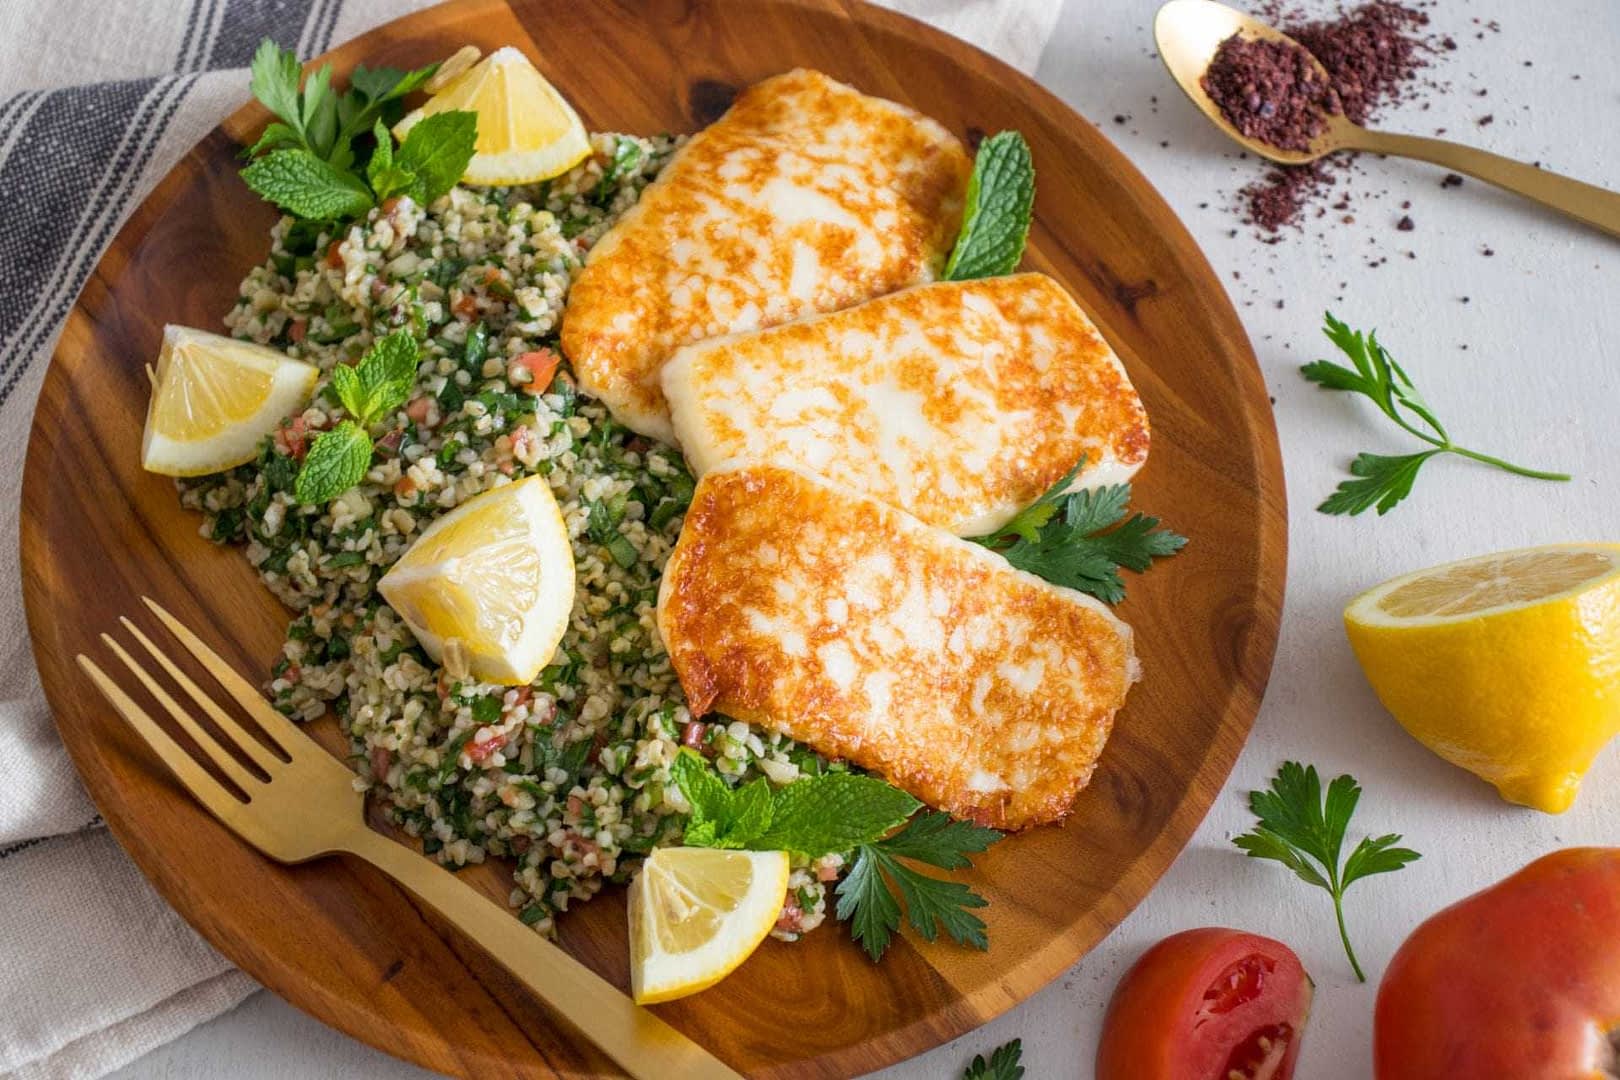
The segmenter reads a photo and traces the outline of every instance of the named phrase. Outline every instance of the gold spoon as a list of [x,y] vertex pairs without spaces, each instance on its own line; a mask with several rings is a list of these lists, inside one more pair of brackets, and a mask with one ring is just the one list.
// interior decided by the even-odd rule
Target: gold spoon
[[[1534,200],[1614,236],[1620,236],[1620,194],[1482,150],[1439,139],[1374,131],[1353,123],[1341,114],[1324,115],[1326,125],[1305,151],[1285,150],[1244,136],[1227,120],[1200,82],[1220,43],[1234,34],[1297,45],[1290,37],[1262,22],[1213,0],[1168,0],[1157,13],[1154,30],[1159,52],[1173,77],[1198,108],[1222,130],[1249,151],[1280,164],[1302,165],[1339,150],[1353,150],[1418,159],[1483,180]],[[1325,80],[1328,72],[1312,56],[1311,60]]]

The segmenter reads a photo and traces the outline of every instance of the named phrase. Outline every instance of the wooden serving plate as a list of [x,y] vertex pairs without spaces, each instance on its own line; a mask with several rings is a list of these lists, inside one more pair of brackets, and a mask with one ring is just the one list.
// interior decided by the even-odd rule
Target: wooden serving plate
[[[1010,1008],[1074,963],[1138,903],[1183,846],[1224,782],[1257,710],[1277,636],[1284,582],[1286,521],[1280,458],[1265,388],[1234,309],[1187,232],[1139,173],[1088,123],[1026,77],[959,40],[854,0],[697,0],[645,3],[602,0],[474,0],[433,8],[378,29],[328,55],[342,73],[358,62],[415,67],[466,44],[521,46],[597,130],[690,132],[716,117],[735,88],[797,65],[816,67],[865,91],[912,104],[965,138],[1014,127],[1030,140],[1040,182],[1027,266],[1057,276],[1081,301],[1122,357],[1153,419],[1153,457],[1138,479],[1135,502],[1193,538],[1184,553],[1130,583],[1120,614],[1135,626],[1146,679],[1133,690],[1095,777],[1068,824],[1010,838],[981,859],[968,880],[990,900],[988,953],[904,937],[875,965],[833,924],[793,946],[771,941],[719,987],[657,1011],[739,1069],[758,1076],[831,1077],[864,1073],[941,1043]],[[148,387],[141,366],[156,355],[164,322],[218,328],[241,276],[264,257],[273,212],[238,180],[238,147],[266,118],[250,104],[194,147],[132,216],[94,271],[69,318],[41,394],[25,471],[21,553],[34,654],[64,741],[116,838],[178,911],[227,956],[285,999],[352,1036],[431,1069],[466,1076],[574,1076],[614,1072],[603,1057],[568,1034],[495,964],[367,866],[335,858],[289,869],[266,860],[200,810],[82,680],[72,660],[147,593],[203,631],[243,672],[266,673],[288,618],[239,553],[204,541],[167,479],[143,473],[137,462]],[[622,890],[611,891],[560,919],[563,945],[621,988],[628,983]],[[503,903],[508,888],[502,867],[482,866],[464,874]],[[316,730],[340,752],[343,740],[328,720]]]

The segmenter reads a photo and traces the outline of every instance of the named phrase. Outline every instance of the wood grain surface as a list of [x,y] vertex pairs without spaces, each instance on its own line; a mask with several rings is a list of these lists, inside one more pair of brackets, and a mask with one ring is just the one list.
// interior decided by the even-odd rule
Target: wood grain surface
[[[1119,613],[1135,626],[1146,678],[1133,691],[1095,777],[1068,822],[998,844],[966,878],[990,900],[988,953],[903,937],[876,966],[833,924],[792,945],[771,941],[719,987],[657,1011],[751,1076],[835,1077],[864,1073],[950,1039],[1015,1005],[1074,963],[1140,900],[1179,851],[1219,790],[1248,732],[1270,667],[1281,612],[1286,530],[1281,464],[1265,388],[1234,310],[1189,235],[1150,186],[1090,124],[1009,66],[921,24],[850,0],[473,0],[443,5],[378,29],[329,55],[341,72],[360,62],[410,67],[443,57],[463,43],[521,46],[597,130],[691,132],[721,113],[736,88],[799,64],[818,68],[865,91],[913,104],[965,138],[1014,127],[1030,140],[1040,180],[1027,267],[1053,274],[1081,300],[1123,359],[1153,419],[1153,455],[1137,480],[1135,502],[1193,538],[1184,553],[1131,581]],[[114,835],[173,906],[221,951],[278,994],[344,1032],[431,1069],[469,1077],[611,1075],[603,1057],[571,1040],[500,968],[370,868],[334,858],[290,868],[263,859],[194,804],[80,679],[72,658],[148,593],[200,630],[243,672],[265,676],[289,618],[238,552],[206,542],[167,479],[142,472],[137,461],[148,388],[141,366],[156,356],[163,323],[218,328],[243,274],[264,257],[273,212],[238,181],[238,145],[266,120],[259,106],[245,106],[192,150],[133,215],[100,262],[70,315],[41,394],[26,466],[21,553],[34,654],[63,738]],[[613,890],[559,919],[562,944],[621,988],[628,983],[622,890]],[[490,896],[504,902],[509,880],[502,865],[464,871]],[[314,726],[334,751],[344,744],[330,719]]]

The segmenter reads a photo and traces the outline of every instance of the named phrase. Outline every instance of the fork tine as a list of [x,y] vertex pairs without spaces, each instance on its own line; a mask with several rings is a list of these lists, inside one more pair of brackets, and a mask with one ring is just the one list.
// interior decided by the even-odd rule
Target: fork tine
[[188,735],[234,784],[249,795],[262,782],[246,770],[217,740],[198,724],[138,662],[111,635],[101,634],[103,641],[179,724]]
[[127,630],[168,674],[214,722],[223,734],[268,774],[284,763],[273,755],[236,720],[228,715],[214,699],[205,693],[127,617],[120,617],[120,621]]
[[241,676],[179,620],[150,598],[143,596],[142,600],[210,674],[230,695],[290,757],[297,758],[302,751],[319,748],[312,739],[266,701],[259,690]]
[[79,654],[76,660],[99,690],[191,794],[208,810],[228,825],[243,805],[209,774],[109,677],[84,654]]

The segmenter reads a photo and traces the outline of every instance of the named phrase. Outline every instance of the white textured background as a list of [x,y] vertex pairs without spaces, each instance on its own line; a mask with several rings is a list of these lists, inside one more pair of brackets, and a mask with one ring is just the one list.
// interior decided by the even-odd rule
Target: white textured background
[[[1355,225],[1262,247],[1227,212],[1227,193],[1254,172],[1182,98],[1151,54],[1152,0],[1068,0],[1038,78],[1117,142],[1183,217],[1230,288],[1275,398],[1291,503],[1289,592],[1277,663],[1261,715],[1227,790],[1161,885],[1113,935],[1064,977],[997,1022],[883,1075],[894,1078],[953,1077],[974,1053],[1022,1036],[1030,1079],[1088,1077],[1103,1008],[1118,976],[1151,941],[1182,928],[1223,923],[1277,937],[1295,947],[1318,986],[1301,1065],[1301,1080],[1358,1080],[1370,1074],[1370,1024],[1376,981],[1392,951],[1423,916],[1560,845],[1620,843],[1620,751],[1600,758],[1575,809],[1558,819],[1502,804],[1488,787],[1425,752],[1385,715],[1363,682],[1344,641],[1338,614],[1348,596],[1398,571],[1497,548],[1563,540],[1620,538],[1614,481],[1620,470],[1620,245],[1476,183],[1442,191],[1437,170],[1397,161],[1366,161],[1353,181]],[[1434,23],[1460,42],[1433,73],[1454,83],[1450,94],[1429,94],[1429,110],[1397,109],[1385,126],[1431,135],[1434,129],[1595,182],[1620,188],[1620,76],[1611,54],[1620,41],[1620,3],[1615,0],[1438,0]],[[1412,499],[1386,518],[1328,519],[1311,508],[1334,487],[1353,452],[1405,448],[1358,400],[1316,391],[1295,374],[1297,364],[1325,354],[1316,327],[1325,307],[1357,326],[1376,326],[1460,442],[1527,464],[1575,472],[1575,483],[1558,486],[1505,476],[1458,460],[1428,464]],[[1354,829],[1401,832],[1426,857],[1400,873],[1355,884],[1346,898],[1351,931],[1372,983],[1355,985],[1333,931],[1329,900],[1274,865],[1245,861],[1229,841],[1252,822],[1241,797],[1290,756],[1356,775],[1367,789]],[[428,1075],[345,1038],[262,992],[236,1010],[117,1073],[120,1078],[305,1077],[375,1078]],[[1410,200],[1415,232],[1395,231],[1402,200]],[[1473,19],[1499,20],[1503,31],[1476,40]]]

